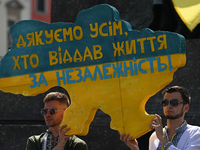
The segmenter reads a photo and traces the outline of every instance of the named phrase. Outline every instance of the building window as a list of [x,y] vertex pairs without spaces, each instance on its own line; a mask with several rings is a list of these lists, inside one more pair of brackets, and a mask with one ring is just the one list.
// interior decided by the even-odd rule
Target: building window
[[36,0],[36,11],[40,13],[46,13],[46,0]]
[[8,22],[9,29],[12,25],[14,25],[15,24],[15,20],[13,20],[9,19]]
[[12,45],[13,41],[13,40],[10,33],[10,27],[16,23],[16,20],[12,19],[8,19],[8,49],[10,49]]

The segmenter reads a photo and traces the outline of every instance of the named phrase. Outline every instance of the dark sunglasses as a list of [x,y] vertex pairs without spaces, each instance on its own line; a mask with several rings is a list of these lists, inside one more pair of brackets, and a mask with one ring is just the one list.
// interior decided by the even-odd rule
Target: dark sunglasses
[[48,110],[50,114],[53,115],[57,112],[60,111],[64,110],[66,109],[56,110],[53,108],[49,109],[51,110],[45,109],[41,109],[40,113],[44,116],[45,115],[48,113]]
[[162,101],[161,104],[163,107],[169,106],[168,105],[170,102],[170,106],[175,107],[176,107],[181,103],[185,104],[183,103],[185,102],[180,102],[176,99],[173,99],[169,101],[169,100],[166,99]]

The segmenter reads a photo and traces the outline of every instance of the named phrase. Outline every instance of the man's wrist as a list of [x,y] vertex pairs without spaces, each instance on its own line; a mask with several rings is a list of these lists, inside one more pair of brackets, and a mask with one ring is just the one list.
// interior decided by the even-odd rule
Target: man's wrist
[[163,150],[166,150],[172,145],[174,144],[170,141],[163,146]]
[[60,150],[64,147],[62,146],[58,144],[59,145],[57,145],[51,150]]
[[160,139],[161,145],[164,147],[169,141],[165,138],[167,137],[163,137]]

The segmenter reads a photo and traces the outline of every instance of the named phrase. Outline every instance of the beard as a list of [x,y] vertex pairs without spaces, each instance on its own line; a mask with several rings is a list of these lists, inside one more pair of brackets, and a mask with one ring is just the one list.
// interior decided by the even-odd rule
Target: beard
[[173,119],[171,120],[177,119],[183,116],[183,107],[181,111],[179,114],[172,116],[174,115],[164,115],[166,119]]
[[55,127],[59,125],[60,125],[61,122],[54,122],[56,121],[49,123],[46,122],[46,125],[49,127]]
[[63,115],[62,115],[60,116],[58,117],[60,118],[55,118],[52,120],[50,121],[52,122],[46,122],[46,124],[48,127],[52,127],[59,126],[61,124],[63,117]]

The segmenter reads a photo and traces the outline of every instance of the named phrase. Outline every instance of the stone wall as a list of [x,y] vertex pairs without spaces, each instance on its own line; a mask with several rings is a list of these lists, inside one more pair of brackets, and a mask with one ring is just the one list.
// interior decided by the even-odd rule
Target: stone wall
[[[39,134],[45,131],[46,127],[43,118],[40,114],[40,109],[43,108],[43,99],[46,94],[51,91],[59,91],[65,93],[66,91],[59,87],[55,87],[44,93],[33,97],[25,97],[21,95],[16,95],[9,93],[4,93],[0,90],[0,136],[0,150],[18,150],[25,149],[26,141],[28,137],[34,134]],[[77,14],[80,10],[88,8],[98,3],[106,2],[116,7],[120,12],[121,19],[128,21],[134,29],[140,30],[148,26],[151,21],[152,15],[151,8],[152,2],[145,0],[137,0],[133,1],[127,0],[121,1],[117,0],[113,1],[109,0],[108,1],[100,0],[96,1],[92,0],[85,0],[87,1],[78,0],[74,1],[70,0],[52,0],[52,22],[74,22]],[[189,111],[186,116],[188,123],[200,126],[200,99],[200,84],[199,80],[200,72],[200,39],[194,39],[192,40],[187,40],[187,61],[186,66],[180,68],[175,72],[173,81],[168,85],[180,85],[186,87],[191,94],[192,100]],[[80,137],[88,143],[89,150],[129,150],[119,139],[118,132],[109,128],[110,117],[102,112],[101,110],[98,110],[94,119],[90,126],[88,135]],[[162,108],[159,103],[162,99],[160,92],[159,93],[150,98],[146,105],[146,109],[149,114],[153,114],[157,113],[163,116],[162,112]],[[148,139],[151,133],[150,132],[140,138],[139,139],[139,145],[142,150],[148,149]],[[165,125],[165,120],[162,121]]]

